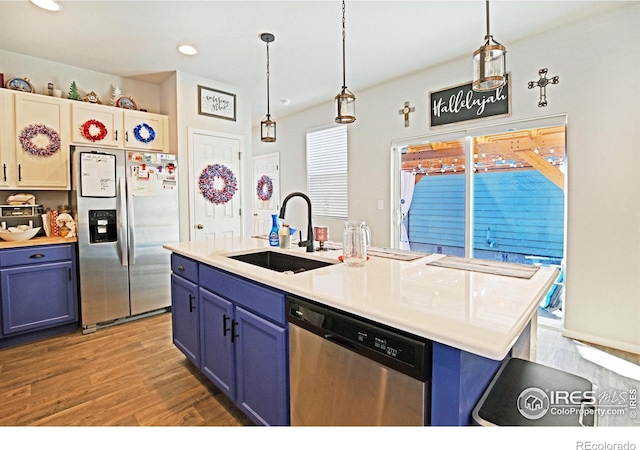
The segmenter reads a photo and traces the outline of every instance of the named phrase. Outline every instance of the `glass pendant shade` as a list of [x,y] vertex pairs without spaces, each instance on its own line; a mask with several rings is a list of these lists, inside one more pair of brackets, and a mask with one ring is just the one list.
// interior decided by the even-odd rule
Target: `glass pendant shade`
[[474,71],[473,90],[478,91],[491,91],[503,86],[506,82],[506,48],[494,41],[489,37],[483,46],[474,52],[473,57]]
[[337,115],[334,122],[344,124],[352,123],[356,120],[355,113],[355,96],[344,86],[342,90],[335,98],[337,110]]
[[346,38],[345,1],[343,0],[342,3],[342,68],[343,84],[340,92],[335,98],[337,113],[335,118],[335,122],[341,124],[347,124],[355,122],[355,96],[346,88],[346,53],[345,49],[346,45]]
[[276,142],[276,122],[270,119],[270,115],[266,115],[268,116],[261,122],[261,142]]

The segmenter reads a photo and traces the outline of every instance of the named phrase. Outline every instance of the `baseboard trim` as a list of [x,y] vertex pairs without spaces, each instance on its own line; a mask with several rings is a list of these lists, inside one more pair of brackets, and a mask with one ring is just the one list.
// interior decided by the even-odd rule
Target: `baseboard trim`
[[563,337],[574,339],[607,347],[635,354],[640,356],[640,345],[630,343],[611,339],[604,338],[600,336],[596,336],[591,334],[568,329],[564,327],[561,333]]

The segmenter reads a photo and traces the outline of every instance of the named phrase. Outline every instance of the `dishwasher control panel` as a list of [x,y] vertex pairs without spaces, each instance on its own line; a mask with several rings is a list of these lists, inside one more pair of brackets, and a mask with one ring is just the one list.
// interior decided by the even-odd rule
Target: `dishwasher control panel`
[[287,311],[288,321],[297,325],[317,335],[371,359],[423,381],[430,376],[431,358],[431,342],[352,314],[289,295]]

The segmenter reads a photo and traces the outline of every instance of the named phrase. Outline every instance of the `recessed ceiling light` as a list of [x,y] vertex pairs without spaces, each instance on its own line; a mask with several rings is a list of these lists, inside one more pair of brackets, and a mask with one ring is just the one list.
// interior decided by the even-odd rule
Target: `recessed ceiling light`
[[43,9],[50,11],[60,11],[61,9],[61,5],[54,0],[31,0],[32,3],[37,6]]
[[190,56],[195,55],[199,52],[198,51],[194,46],[187,44],[182,44],[177,47],[178,51],[183,54],[188,55]]

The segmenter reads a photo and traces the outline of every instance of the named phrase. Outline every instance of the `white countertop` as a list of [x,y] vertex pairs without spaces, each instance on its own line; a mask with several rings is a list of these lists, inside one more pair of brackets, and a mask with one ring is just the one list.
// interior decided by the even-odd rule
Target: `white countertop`
[[[164,244],[165,249],[278,289],[294,294],[472,353],[495,360],[502,360],[506,355],[533,316],[542,298],[551,287],[558,273],[556,268],[541,267],[532,278],[527,279],[430,266],[425,263],[444,256],[434,254],[409,262],[371,256],[364,268],[352,268],[338,262],[339,250],[306,253],[304,248],[297,247],[287,250],[270,247],[267,240],[246,237],[220,240]],[[254,251],[262,249],[292,253],[303,257],[332,261],[335,265],[295,274],[284,274],[228,258],[224,255]]]

